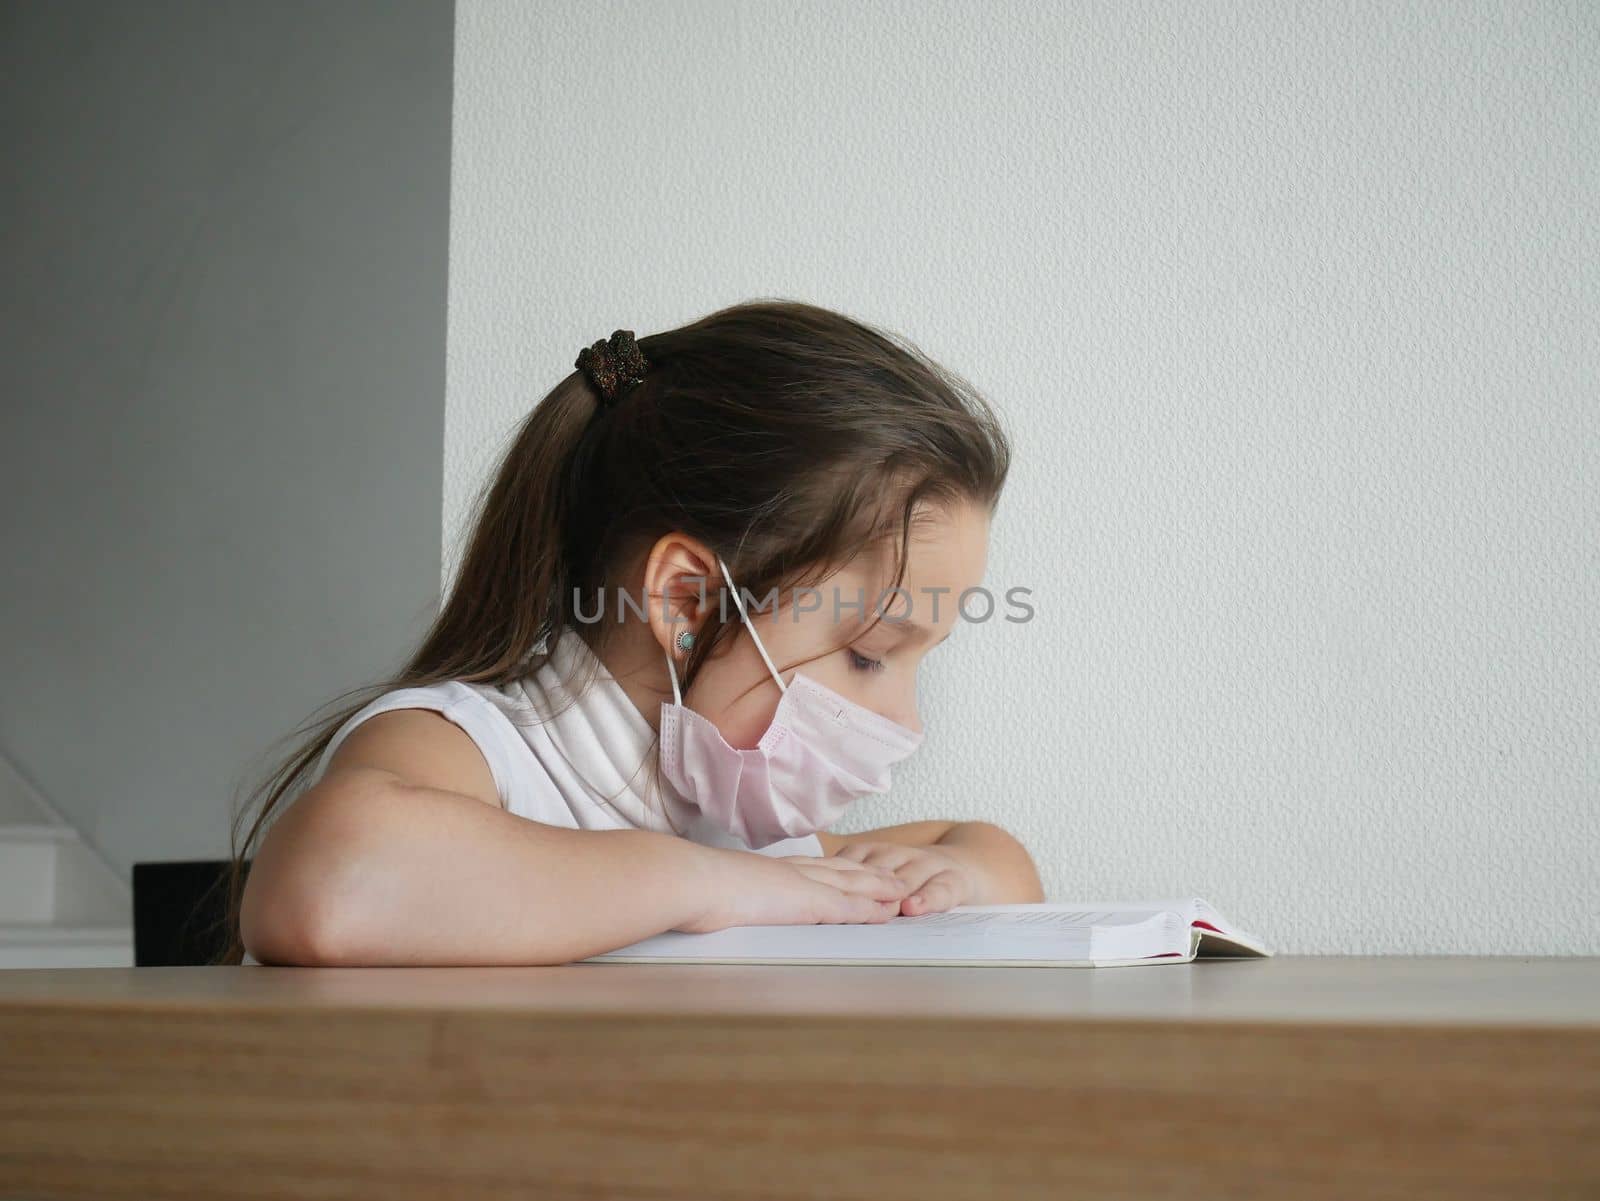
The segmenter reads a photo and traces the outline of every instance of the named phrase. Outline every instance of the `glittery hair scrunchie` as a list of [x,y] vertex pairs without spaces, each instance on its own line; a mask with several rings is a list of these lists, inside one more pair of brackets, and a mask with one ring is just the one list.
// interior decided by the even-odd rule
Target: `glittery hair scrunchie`
[[599,395],[602,407],[610,408],[622,392],[632,385],[642,382],[649,365],[634,339],[633,331],[620,329],[613,332],[609,340],[598,341],[580,351],[574,365],[584,373]]

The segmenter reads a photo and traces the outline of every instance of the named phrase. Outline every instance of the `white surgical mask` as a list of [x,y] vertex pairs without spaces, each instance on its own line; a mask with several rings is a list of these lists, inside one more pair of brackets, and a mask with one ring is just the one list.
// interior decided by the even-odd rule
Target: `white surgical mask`
[[712,822],[756,849],[787,838],[807,836],[833,823],[857,798],[889,789],[891,767],[915,751],[923,735],[850,700],[798,671],[786,686],[762,644],[720,555],[717,560],[738,610],[767,667],[783,693],[772,721],[754,749],[733,748],[710,720],[683,705],[673,653],[666,652],[675,700],[662,703],[659,724],[661,766],[666,779]]

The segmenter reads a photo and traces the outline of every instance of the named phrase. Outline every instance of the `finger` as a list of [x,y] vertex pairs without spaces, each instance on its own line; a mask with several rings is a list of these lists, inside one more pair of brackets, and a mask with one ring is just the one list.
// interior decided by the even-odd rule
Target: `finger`
[[946,870],[936,873],[909,891],[902,901],[901,910],[907,916],[946,910],[953,907],[960,894],[961,881],[954,871]]
[[885,867],[904,876],[911,865],[924,861],[932,864],[928,870],[934,870],[943,865],[931,860],[920,848],[887,845],[869,852],[865,862]]
[[884,923],[899,915],[900,901],[896,899],[880,900],[862,896],[840,894],[833,910],[834,916],[824,920],[842,923]]
[[914,856],[895,868],[897,876],[906,883],[908,894],[918,891],[934,878],[951,872],[947,861],[927,856]]
[[899,915],[900,897],[879,898],[863,893],[846,891],[820,881],[823,886],[817,888],[814,909],[815,916],[812,920],[823,923],[850,923],[883,922]]
[[835,855],[840,858],[866,862],[886,860],[900,861],[918,855],[922,848],[890,842],[876,841],[870,841],[859,843],[853,843],[841,848]]
[[808,861],[818,865],[845,870],[861,870],[871,866],[860,859],[846,858],[833,856],[831,857],[818,857]]
[[905,845],[883,842],[850,845],[838,851],[839,857],[872,865],[880,865],[895,871],[909,861],[922,857],[922,849]]
[[872,915],[867,920],[873,922],[885,922],[899,916],[902,902],[898,897],[893,899],[875,901]]
[[817,858],[809,861],[816,866],[833,870],[836,874],[862,874],[877,875],[890,878],[896,875],[892,867],[882,864],[823,858]]
[[839,877],[849,891],[881,900],[888,900],[897,903],[910,892],[905,882],[892,873],[877,873],[863,872]]
[[905,882],[891,872],[868,868],[850,871],[833,870],[810,873],[812,878],[844,892],[857,893],[883,899],[898,899],[904,896],[908,890]]

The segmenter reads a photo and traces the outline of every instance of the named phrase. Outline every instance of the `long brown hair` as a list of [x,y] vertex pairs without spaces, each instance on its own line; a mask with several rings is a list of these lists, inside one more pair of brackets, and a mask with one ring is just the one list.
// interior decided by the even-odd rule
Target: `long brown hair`
[[[576,619],[610,594],[640,551],[674,530],[698,539],[721,555],[744,595],[808,586],[882,538],[895,546],[893,583],[901,583],[914,512],[924,504],[968,500],[994,510],[1005,482],[1011,452],[993,409],[972,386],[893,334],[824,308],[792,301],[761,300],[727,307],[680,328],[637,339],[649,372],[606,410],[584,373],[570,373],[523,418],[491,481],[477,499],[474,524],[454,582],[429,632],[399,674],[329,701],[338,711],[313,718],[286,737],[303,741],[239,809],[233,823],[225,964],[242,960],[239,917],[245,863],[286,794],[299,791],[341,725],[361,708],[387,691],[448,681],[503,684],[526,673],[542,639],[574,627],[598,654],[611,623]],[[730,629],[717,613],[701,628],[683,671],[686,683]]]

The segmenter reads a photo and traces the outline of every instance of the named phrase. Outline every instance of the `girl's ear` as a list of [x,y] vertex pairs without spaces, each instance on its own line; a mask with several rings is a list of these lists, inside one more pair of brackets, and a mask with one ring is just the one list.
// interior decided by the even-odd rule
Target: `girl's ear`
[[714,594],[722,583],[715,553],[703,543],[676,530],[661,537],[651,548],[645,563],[643,581],[648,621],[653,637],[665,651],[672,653],[677,634],[684,629],[697,633],[711,607],[707,594]]

